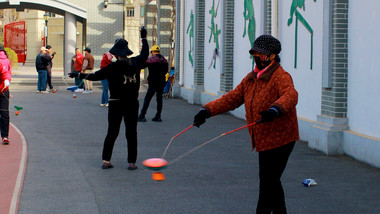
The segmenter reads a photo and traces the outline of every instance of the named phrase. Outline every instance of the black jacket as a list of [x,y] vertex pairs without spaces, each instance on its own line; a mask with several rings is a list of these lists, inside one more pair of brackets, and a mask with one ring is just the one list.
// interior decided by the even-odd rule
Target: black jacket
[[36,68],[37,72],[39,70],[46,70],[47,72],[47,67],[50,61],[52,60],[50,56],[44,55],[41,51],[40,54],[37,55],[36,60]]
[[80,78],[89,80],[94,81],[100,80],[107,79],[109,83],[110,99],[126,100],[129,99],[138,99],[138,95],[140,84],[140,71],[144,68],[144,64],[148,57],[149,53],[149,48],[146,39],[142,39],[142,49],[139,56],[134,57],[130,58],[123,58],[119,59],[115,62],[113,62],[100,70],[90,74],[80,73]]
[[164,88],[165,84],[165,76],[168,71],[168,63],[164,56],[160,54],[156,54],[155,56],[149,57],[145,64],[145,65],[149,70],[149,74],[147,78],[149,86],[149,87],[160,88]]

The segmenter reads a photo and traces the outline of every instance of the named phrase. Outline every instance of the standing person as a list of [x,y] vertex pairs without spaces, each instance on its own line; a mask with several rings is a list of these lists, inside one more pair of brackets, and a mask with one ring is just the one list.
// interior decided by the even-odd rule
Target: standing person
[[9,91],[9,87],[11,80],[11,64],[3,47],[0,47],[0,102],[0,125],[2,141],[3,144],[9,144]]
[[76,71],[75,64],[76,58],[76,54],[72,56],[74,57],[71,58],[71,73],[75,73]]
[[57,52],[55,52],[51,54],[52,48],[50,45],[47,45],[46,48],[46,55],[50,57],[51,57],[51,59],[48,64],[47,69],[47,84],[52,92],[52,93],[56,93],[56,90],[53,88],[51,78],[52,80],[52,64],[53,66],[52,60],[53,60],[56,53]]
[[[82,72],[83,61],[84,57],[79,48],[76,48],[75,51],[75,60],[74,64],[76,72]],[[77,78],[76,76],[75,81],[75,85],[78,86],[78,89],[74,91],[76,92],[83,92],[84,90],[84,84],[83,79]]]
[[257,214],[268,213],[286,213],[285,199],[283,190],[280,179],[295,144],[295,141],[299,139],[299,134],[296,110],[296,105],[298,101],[298,94],[294,87],[290,74],[285,71],[280,64],[280,59],[278,55],[281,50],[281,45],[280,41],[270,35],[262,35],[256,39],[250,53],[254,58],[256,65],[255,69],[245,77],[237,87],[218,99],[210,102],[205,105],[194,118],[194,125],[199,127],[208,118],[237,108],[244,103],[245,107],[247,123],[248,125],[257,121],[262,121],[248,128],[252,141],[252,145],[259,154],[259,173],[260,183],[259,198],[256,211]]
[[[94,68],[94,58],[92,54],[91,53],[91,49],[87,47],[86,47],[84,51],[85,52],[85,56],[83,60],[83,61],[82,69],[83,73],[87,74],[92,73],[92,71]],[[92,81],[88,80],[85,79],[84,81],[85,87],[85,91],[82,93],[93,93],[93,86]]]
[[116,40],[114,45],[109,52],[117,58],[117,61],[112,63],[98,71],[90,74],[78,73],[74,73],[70,74],[70,77],[77,77],[84,79],[95,81],[100,80],[107,79],[109,83],[110,97],[108,116],[108,131],[104,143],[102,158],[103,162],[102,169],[114,168],[110,161],[115,141],[118,136],[121,122],[124,117],[125,133],[127,141],[128,153],[128,170],[133,170],[137,169],[136,163],[137,155],[137,122],[139,105],[138,100],[140,81],[140,71],[148,57],[149,53],[149,48],[146,39],[147,31],[143,28],[141,29],[142,49],[140,55],[132,58],[128,58],[128,56],[134,53],[128,48],[128,42],[124,39],[120,38]]
[[[102,80],[101,81],[103,87],[103,90],[101,99],[101,103],[100,106],[103,106],[108,107],[109,105],[109,97],[108,92],[109,88],[108,85],[108,80],[106,79]],[[107,54],[103,54],[103,59],[102,57],[100,69],[104,68],[105,67],[111,63],[112,63],[112,61],[113,55],[109,52],[105,53]]]
[[165,86],[165,75],[168,71],[168,63],[164,56],[160,54],[160,46],[154,45],[151,50],[152,56],[148,58],[146,62],[146,66],[147,66],[149,70],[149,74],[147,78],[148,80],[148,89],[144,101],[144,103],[139,116],[138,119],[139,122],[146,122],[145,116],[151,100],[155,93],[156,95],[157,107],[157,111],[155,117],[151,120],[157,122],[162,122],[161,115],[163,102],[162,104],[162,98],[163,90]]
[[40,52],[37,56],[36,59],[36,69],[38,73],[38,80],[37,89],[37,93],[50,93],[46,90],[47,82],[47,67],[52,58],[46,55],[46,49],[45,47],[41,47]]

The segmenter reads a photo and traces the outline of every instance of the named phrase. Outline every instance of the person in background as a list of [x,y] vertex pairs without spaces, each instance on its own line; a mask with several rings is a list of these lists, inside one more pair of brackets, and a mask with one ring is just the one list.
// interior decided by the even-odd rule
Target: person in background
[[[102,80],[101,81],[103,87],[103,90],[101,99],[101,103],[100,106],[103,106],[108,107],[109,105],[109,98],[108,91],[109,89],[108,84],[108,80],[106,79]],[[110,52],[106,52],[108,53],[103,54],[103,59],[102,57],[100,69],[104,68],[105,67],[111,63],[112,63],[112,60],[113,56]]]
[[151,120],[157,122],[162,122],[161,115],[163,103],[162,97],[163,93],[163,90],[165,86],[165,76],[168,71],[168,63],[164,56],[160,54],[160,46],[154,45],[151,50],[152,56],[147,59],[146,64],[147,68],[148,66],[149,72],[149,76],[147,77],[148,83],[148,89],[144,101],[144,103],[139,116],[138,119],[139,122],[146,122],[145,116],[151,100],[155,93],[156,95],[157,107],[157,111],[155,117]]
[[139,97],[140,79],[140,72],[149,54],[149,50],[148,43],[146,39],[147,31],[143,27],[141,31],[142,47],[140,55],[131,58],[127,57],[134,53],[128,48],[128,42],[122,38],[117,39],[114,45],[109,52],[117,58],[117,61],[111,63],[100,70],[90,74],[78,73],[71,73],[69,77],[76,77],[93,81],[108,79],[110,94],[110,99],[108,111],[108,129],[106,139],[105,137],[102,156],[103,162],[102,168],[105,169],[113,168],[113,166],[110,162],[113,150],[114,144],[118,136],[121,122],[124,118],[125,130],[125,135],[127,139],[128,155],[128,170],[133,170],[137,169],[136,163],[137,155],[137,122],[139,106],[138,95]]
[[55,54],[57,53],[55,52],[51,54],[52,48],[50,45],[47,45],[46,48],[46,53],[47,51],[46,55],[52,58],[51,62],[50,60],[47,67],[47,85],[49,86],[50,90],[52,93],[56,93],[56,90],[53,88],[52,83],[52,64],[53,66],[52,59],[53,61]]
[[10,123],[9,116],[9,94],[10,96],[9,88],[11,80],[11,63],[7,56],[6,52],[3,47],[0,47],[0,102],[0,128],[2,140],[2,143],[5,145],[9,144],[9,121]]
[[[75,62],[74,64],[76,72],[82,72],[83,61],[84,57],[79,48],[76,48],[75,51]],[[76,76],[75,81],[75,85],[78,86],[78,89],[74,91],[76,92],[84,92],[84,83],[83,79],[77,78]]]
[[[94,68],[94,58],[92,54],[91,53],[91,49],[87,47],[86,47],[84,51],[85,52],[85,56],[83,60],[82,71],[82,72],[86,74],[92,73],[92,71]],[[85,79],[84,81],[85,87],[85,91],[82,93],[93,93],[93,86],[92,81],[88,80]]]
[[40,52],[37,56],[36,59],[36,69],[38,73],[38,80],[37,89],[37,93],[50,93],[46,90],[47,84],[47,67],[52,58],[46,55],[46,51],[47,52],[45,47],[41,47]]
[[255,148],[259,154],[259,176],[260,180],[259,191],[259,197],[256,210],[256,214],[286,213],[285,198],[280,178],[287,164],[288,159],[295,145],[295,141],[299,139],[299,133],[296,109],[296,105],[298,101],[298,93],[294,87],[292,77],[283,68],[280,64],[280,59],[278,55],[281,50],[281,45],[280,41],[270,35],[262,35],[255,40],[252,48],[249,53],[253,56],[256,64],[255,69],[246,76],[237,87],[220,98],[210,102],[205,105],[194,118],[194,125],[198,127],[205,122],[207,118],[235,109],[244,104],[245,106],[247,124],[256,123],[248,128],[252,142],[252,148]]

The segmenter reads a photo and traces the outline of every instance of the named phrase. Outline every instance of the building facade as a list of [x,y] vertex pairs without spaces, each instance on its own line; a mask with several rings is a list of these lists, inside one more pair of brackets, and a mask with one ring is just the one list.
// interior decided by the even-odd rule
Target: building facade
[[[368,0],[364,2],[343,0],[306,1],[286,0],[247,0],[243,1],[225,0],[188,1],[178,0],[176,4],[176,61],[177,81],[173,90],[174,96],[182,97],[192,104],[204,104],[219,97],[237,86],[246,75],[253,70],[254,63],[248,52],[252,46],[255,38],[263,34],[272,34],[282,42],[281,64],[291,75],[299,95],[299,101],[297,107],[301,139],[308,142],[309,147],[322,151],[329,155],[346,154],[380,169],[380,114],[377,108],[379,103],[380,75],[378,71],[379,55],[377,48],[380,44],[376,39],[378,31],[374,26],[380,21],[380,17],[376,12],[380,7],[380,1]],[[244,119],[245,109],[241,107],[230,113]]]

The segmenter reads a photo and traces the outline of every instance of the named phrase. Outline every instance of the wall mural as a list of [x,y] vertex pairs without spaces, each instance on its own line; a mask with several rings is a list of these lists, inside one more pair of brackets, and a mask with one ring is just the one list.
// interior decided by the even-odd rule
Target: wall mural
[[[304,12],[305,10],[305,0],[293,0],[292,3],[290,10],[290,17],[287,24],[289,27],[292,23],[294,14],[296,18],[297,19],[295,23],[295,49],[294,64],[294,68],[298,67],[297,66],[297,54],[298,28],[298,22],[299,20],[310,33],[311,35],[311,44],[310,63],[310,68],[312,71],[313,59],[313,30],[306,20],[305,19],[300,13],[297,9],[298,8],[303,9]],[[316,0],[312,1],[316,2]]]
[[[248,36],[250,43],[252,49],[255,38],[255,20],[254,11],[253,0],[244,0],[244,10],[243,14],[244,18],[244,31],[242,36],[243,38],[247,35],[246,34],[248,30]],[[253,57],[251,54],[250,57],[252,60],[252,71],[254,68],[254,62]],[[247,20],[248,22],[248,28],[247,25]]]
[[208,26],[208,27],[211,31],[209,41],[210,44],[211,42],[212,37],[214,37],[213,42],[214,42],[216,47],[215,48],[213,52],[213,55],[212,60],[208,69],[211,69],[211,65],[215,70],[216,62],[216,58],[219,57],[219,36],[221,33],[221,29],[218,29],[218,26],[214,21],[217,16],[218,8],[219,8],[220,0],[218,2],[216,9],[215,8],[215,0],[213,0],[212,8],[209,10],[209,14],[211,14],[211,26]]
[[190,47],[189,50],[188,55],[189,53],[189,61],[191,62],[192,68],[194,63],[193,60],[193,47],[192,42],[194,39],[194,14],[192,9],[191,11],[189,24],[187,29],[187,33],[189,36]]

